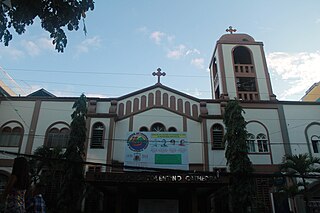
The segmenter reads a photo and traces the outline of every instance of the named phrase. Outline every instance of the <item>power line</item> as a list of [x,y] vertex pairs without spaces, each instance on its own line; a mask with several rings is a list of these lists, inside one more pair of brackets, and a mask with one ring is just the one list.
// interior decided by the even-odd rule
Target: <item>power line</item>
[[[256,120],[269,121],[279,121],[282,119],[272,118],[265,118],[251,117],[250,120],[246,120],[247,122]],[[315,122],[313,121],[320,122],[320,120],[316,120],[309,118],[287,118],[286,121],[310,121]],[[53,108],[43,107],[40,109],[45,110],[61,112],[68,112],[73,110],[71,109],[61,109]],[[139,117],[158,117],[171,118],[176,116],[168,115],[161,115],[149,114],[147,115],[139,115]],[[4,101],[2,104],[4,106],[12,106],[20,108],[31,109],[35,108],[33,107],[25,106],[21,105],[11,104],[7,105]],[[15,102],[16,101],[10,100],[11,102]],[[310,123],[306,123],[304,124],[308,124]],[[107,114],[109,113],[104,113]],[[216,118],[215,120],[217,120]]]
[[[307,146],[306,141],[285,142],[280,141],[276,142],[270,142],[267,144],[274,145],[282,145],[286,144],[293,145],[302,145]],[[110,141],[118,143],[118,142],[123,143],[127,143],[128,139],[126,138],[103,138],[102,141],[105,141],[110,142]],[[26,136],[27,137],[31,136],[35,138],[36,139],[44,139],[49,136],[48,135],[32,134],[24,133],[26,134],[22,134],[22,136]],[[213,142],[209,141],[200,141],[188,140],[184,143],[187,144],[210,144]],[[152,143],[156,143],[160,144],[161,143],[161,141],[155,140],[149,140],[149,143],[154,144]],[[93,137],[87,137],[84,139],[89,140],[93,139],[91,138]],[[162,133],[160,132],[153,132],[156,133]],[[160,147],[162,145],[159,145],[159,146]],[[7,146],[10,147],[12,146]],[[173,131],[172,133],[174,133]],[[169,143],[168,141],[167,143]],[[94,149],[96,149],[95,147]]]
[[[180,173],[193,174],[212,175],[216,175],[216,171],[208,171],[188,170],[172,169],[162,168],[146,167],[134,166],[130,166],[113,164],[101,163],[86,161],[75,161],[69,160],[62,158],[54,158],[43,156],[34,155],[17,153],[8,151],[0,150],[0,153],[6,155],[22,156],[39,160],[43,160],[58,161],[67,163],[71,163],[87,165],[103,166],[113,168],[118,168],[134,170],[141,171],[141,170],[145,171],[156,172],[175,173],[173,174]],[[253,177],[295,177],[302,178],[300,177],[314,179],[320,178],[320,174],[314,174],[302,175],[298,174],[280,173],[276,173],[272,174],[268,173],[264,173],[260,172],[256,173],[252,172],[254,173],[248,174],[248,177],[252,176]],[[218,175],[224,176],[228,176],[233,174],[233,173],[225,171],[221,171]]]
[[[13,70],[20,71],[33,72],[52,73],[74,74],[86,74],[93,75],[91,74],[107,75],[111,75],[130,76],[146,76],[146,73],[128,73],[120,72],[122,73],[116,72],[118,73],[112,72],[104,72],[86,71],[80,71],[62,70],[54,70],[36,69],[24,69],[10,68],[6,68],[6,70]],[[192,78],[196,77],[201,78],[208,78],[208,76],[198,75],[173,75],[169,74],[170,77],[175,77]],[[151,78],[151,75],[150,76]]]
[[0,93],[8,100],[9,104],[13,110],[18,116],[26,126],[29,130],[30,128],[30,127],[23,118],[21,114],[19,113],[18,109],[17,109],[13,106],[11,102],[13,102],[7,97],[8,96],[1,91],[3,90],[0,90]]

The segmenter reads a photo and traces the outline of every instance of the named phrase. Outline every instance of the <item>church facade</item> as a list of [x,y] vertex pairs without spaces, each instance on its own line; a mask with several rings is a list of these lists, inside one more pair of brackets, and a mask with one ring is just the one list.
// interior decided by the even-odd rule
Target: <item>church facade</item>
[[[160,79],[163,74],[160,69],[152,74],[158,77],[157,83],[153,85],[117,98],[88,98],[88,108],[86,154],[86,161],[97,163],[86,167],[86,180],[100,190],[98,198],[89,202],[84,209],[89,212],[154,212],[183,213],[228,212],[228,202],[226,190],[228,183],[226,159],[222,138],[225,132],[223,121],[224,109],[229,99],[238,99],[245,112],[244,117],[247,122],[248,140],[248,155],[254,166],[256,177],[257,200],[259,212],[279,212],[279,206],[294,212],[303,212],[302,200],[279,201],[273,179],[268,176],[279,172],[279,167],[285,155],[307,153],[312,156],[320,157],[320,104],[316,102],[284,101],[277,100],[273,92],[262,42],[255,41],[250,35],[229,32],[217,41],[209,67],[212,92],[212,99],[201,99],[186,94],[162,84]],[[44,145],[51,147],[58,146],[66,147],[70,128],[72,105],[77,98],[56,97],[43,89],[24,97],[10,97],[6,95],[0,96],[0,150],[26,154],[32,154],[37,147]],[[3,151],[0,155],[0,171],[2,184],[10,173],[14,156],[7,155]],[[319,201],[319,192],[315,183],[312,201]]]

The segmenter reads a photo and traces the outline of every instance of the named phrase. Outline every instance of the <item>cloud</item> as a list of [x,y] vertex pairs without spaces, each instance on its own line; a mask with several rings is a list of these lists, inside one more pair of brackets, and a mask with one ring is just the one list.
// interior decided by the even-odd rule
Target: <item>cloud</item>
[[276,52],[268,54],[267,57],[268,66],[271,72],[279,76],[284,81],[288,82],[287,88],[282,93],[280,99],[286,99],[294,95],[298,95],[302,96],[309,87],[314,83],[320,81],[320,74],[319,70],[320,64],[320,52],[319,51],[312,53],[305,52],[297,53],[292,53]]
[[200,51],[197,49],[191,49],[187,51],[186,54],[187,55],[200,54]]
[[49,51],[47,50],[54,52],[54,46],[49,38],[43,37],[39,37],[32,40],[25,40],[25,39],[20,42],[19,41],[15,47],[12,43],[7,47],[1,47],[0,50],[0,58],[8,57],[8,58],[16,60],[20,59],[26,56],[27,55],[34,57],[38,56],[45,51]]
[[162,40],[166,34],[162,32],[158,31],[155,31],[151,33],[150,38],[152,40],[157,44],[160,44]]
[[174,35],[171,35],[167,36],[167,40],[170,44],[171,43],[174,41],[175,37]]
[[51,50],[55,52],[54,48],[56,47],[53,44],[51,39],[44,37],[38,39],[38,44],[41,49]]
[[136,32],[142,33],[145,34],[149,33],[148,32],[148,31],[147,27],[143,26],[138,28],[137,27]]
[[25,56],[24,52],[18,49],[13,46],[9,45],[11,46],[5,47],[0,47],[0,58],[6,57],[12,59],[17,60],[23,58]]
[[37,56],[41,54],[44,50],[49,50],[54,51],[54,45],[53,45],[51,40],[47,38],[43,37],[41,37],[34,40],[35,41],[27,40],[23,40],[21,41],[21,45],[28,55],[33,56]]
[[[156,43],[159,47],[163,48],[166,52],[166,57],[170,59],[176,60],[188,58],[188,59],[193,58],[190,63],[199,69],[204,69],[204,59],[198,56],[201,55],[201,54],[199,50],[195,48],[191,48],[184,44],[178,44],[180,45],[175,44],[175,39],[177,38],[173,35],[170,35],[167,33],[159,31],[153,31],[149,36],[152,41]],[[144,28],[141,28],[141,31],[144,31]],[[194,56],[197,55],[197,57]]]
[[199,97],[203,95],[203,93],[197,88],[193,89],[186,89],[186,91],[185,92],[190,95],[195,97]]
[[195,58],[191,60],[191,64],[198,68],[199,69],[204,69],[205,68],[204,63],[204,58]]
[[180,45],[171,50],[168,50],[167,55],[168,58],[175,59],[179,59],[183,56],[185,55],[186,51],[187,51],[185,46],[184,45]]
[[80,44],[76,46],[76,54],[74,55],[78,56],[80,54],[90,52],[88,51],[92,48],[99,48],[101,45],[101,40],[99,36],[94,36],[94,37],[83,40]]
[[36,42],[23,40],[21,43],[21,44],[25,49],[28,55],[32,56],[36,56],[40,54],[40,49],[37,44],[34,43]]

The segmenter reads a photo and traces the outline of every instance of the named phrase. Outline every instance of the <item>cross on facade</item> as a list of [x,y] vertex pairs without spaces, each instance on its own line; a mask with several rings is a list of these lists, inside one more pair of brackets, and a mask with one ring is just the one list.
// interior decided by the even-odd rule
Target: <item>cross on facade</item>
[[160,78],[161,76],[165,76],[167,74],[165,72],[161,72],[161,69],[159,68],[158,67],[157,72],[153,72],[152,74],[153,76],[157,76],[158,78],[158,82],[156,83],[160,84]]
[[226,32],[229,32],[230,34],[234,34],[232,33],[237,31],[237,30],[232,28],[232,26],[228,26],[230,27],[227,29],[226,28]]

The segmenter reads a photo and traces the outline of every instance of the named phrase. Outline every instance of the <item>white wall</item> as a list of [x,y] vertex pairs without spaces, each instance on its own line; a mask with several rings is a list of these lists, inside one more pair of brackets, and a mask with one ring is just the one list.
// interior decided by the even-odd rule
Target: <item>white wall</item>
[[[290,143],[292,151],[292,154],[309,153],[307,144],[306,139],[305,131],[307,126],[313,122],[317,122],[320,123],[320,105],[283,105],[286,120],[288,131]],[[320,128],[318,128],[318,134],[320,137]],[[312,131],[316,131],[311,129],[310,129]],[[311,148],[312,150],[312,145]]]
[[[268,134],[271,150],[273,162],[275,164],[280,164],[285,153],[284,148],[282,134],[280,126],[279,118],[277,109],[244,109],[245,112],[244,117],[247,122],[252,121],[247,125],[247,129],[249,133],[256,135],[259,133],[265,133],[264,130],[266,128]],[[250,154],[250,158],[254,164],[267,164],[271,163],[271,158],[270,160],[269,154],[262,154],[258,155]],[[265,162],[261,159],[266,159]]]
[[[24,130],[24,136],[22,141],[21,152],[24,152],[26,145],[30,128],[32,118],[35,102],[33,101],[1,101],[0,106],[0,110],[1,114],[0,119],[0,127],[4,124],[9,121],[18,121],[23,126]],[[16,147],[1,147],[1,149],[5,151],[18,152],[18,148]]]

